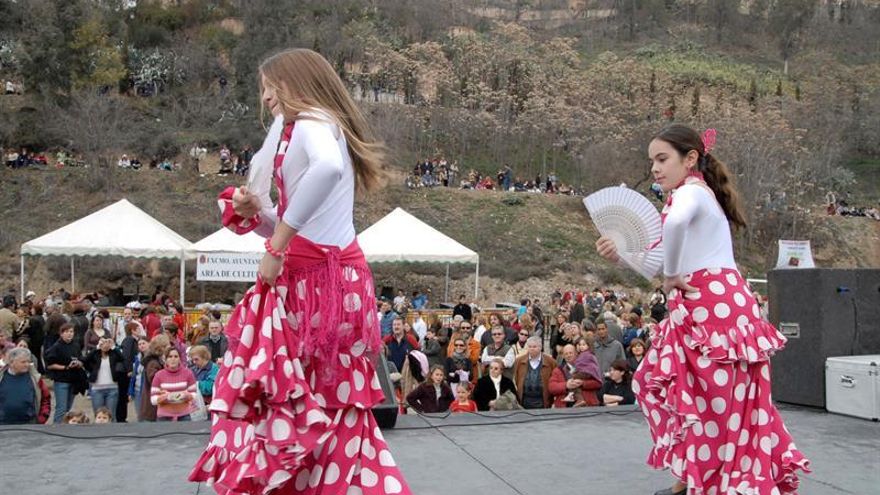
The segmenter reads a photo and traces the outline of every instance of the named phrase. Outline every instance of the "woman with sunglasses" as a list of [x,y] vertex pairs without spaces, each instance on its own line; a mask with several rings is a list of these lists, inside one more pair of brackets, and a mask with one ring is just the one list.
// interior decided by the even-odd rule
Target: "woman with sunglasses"
[[464,339],[458,338],[453,340],[451,347],[452,349],[451,355],[446,359],[445,369],[447,381],[454,387],[459,383],[466,383],[472,381],[473,374],[472,373],[473,367],[467,353],[467,345]]

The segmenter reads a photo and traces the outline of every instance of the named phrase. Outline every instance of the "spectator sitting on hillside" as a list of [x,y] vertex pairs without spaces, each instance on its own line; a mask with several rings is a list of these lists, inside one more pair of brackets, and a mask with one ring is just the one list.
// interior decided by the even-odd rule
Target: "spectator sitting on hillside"
[[476,184],[475,189],[480,190],[491,190],[495,189],[495,184],[490,177],[487,176],[482,180]]
[[11,168],[15,168],[19,155],[15,150],[11,150],[6,154],[5,158],[6,162],[6,166]]
[[131,167],[131,163],[129,159],[128,158],[127,154],[123,154],[121,158],[118,161],[117,165],[121,168],[129,168]]

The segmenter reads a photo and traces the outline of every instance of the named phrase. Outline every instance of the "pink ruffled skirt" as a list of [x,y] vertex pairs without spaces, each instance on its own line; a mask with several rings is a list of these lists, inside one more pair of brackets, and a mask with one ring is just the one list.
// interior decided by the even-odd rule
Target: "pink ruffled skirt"
[[217,378],[210,408],[215,413],[210,442],[190,474],[189,480],[205,482],[221,494],[246,494],[291,493],[319,495],[370,494],[411,494],[369,409],[384,399],[370,356],[379,350],[379,335],[372,275],[356,242],[345,249],[318,245],[298,236],[290,244],[284,270],[273,287],[258,280],[236,307],[225,330],[230,344]]
[[648,422],[654,445],[647,462],[656,469],[670,469],[675,477],[687,484],[689,494],[719,495],[732,493],[753,495],[796,493],[798,485],[797,468],[809,472],[809,462],[797,448],[771,400],[770,357],[784,346],[786,339],[768,322],[761,318],[757,301],[738,272],[731,269],[707,269],[693,273],[685,279],[699,291],[674,296],[669,303],[670,312],[651,339],[651,347],[634,377],[633,388]]

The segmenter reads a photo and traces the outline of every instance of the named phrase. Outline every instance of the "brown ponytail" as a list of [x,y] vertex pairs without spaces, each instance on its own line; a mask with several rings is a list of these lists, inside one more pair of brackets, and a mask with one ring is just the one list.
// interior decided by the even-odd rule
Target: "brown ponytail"
[[743,214],[738,191],[736,189],[733,180],[733,176],[726,165],[715,157],[710,152],[701,158],[702,163],[700,169],[703,174],[707,184],[714,193],[716,198],[729,221],[737,228],[746,228],[746,221]]
[[662,129],[653,139],[658,139],[668,143],[679,152],[682,157],[686,156],[690,151],[698,151],[698,170],[703,173],[706,183],[713,192],[728,220],[737,228],[746,228],[746,222],[733,176],[727,166],[710,153],[706,153],[701,137],[693,128],[680,124],[671,124]]

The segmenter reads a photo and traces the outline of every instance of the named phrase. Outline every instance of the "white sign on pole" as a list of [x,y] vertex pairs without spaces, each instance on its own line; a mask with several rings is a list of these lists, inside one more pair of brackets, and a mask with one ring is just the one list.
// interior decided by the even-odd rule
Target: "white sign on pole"
[[197,257],[197,281],[222,281],[245,282],[255,282],[257,277],[262,254],[258,253],[199,253]]
[[779,240],[779,251],[776,268],[815,268],[815,266],[811,251],[810,241]]

